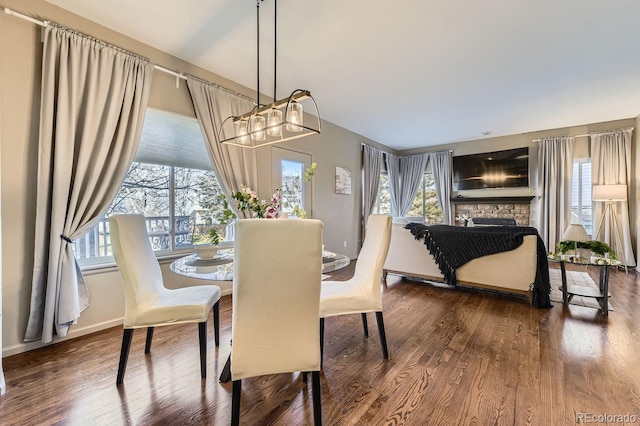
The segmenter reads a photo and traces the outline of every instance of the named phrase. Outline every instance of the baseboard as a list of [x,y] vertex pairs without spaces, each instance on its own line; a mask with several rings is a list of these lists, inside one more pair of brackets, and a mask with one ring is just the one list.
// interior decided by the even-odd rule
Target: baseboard
[[[124,324],[123,323],[123,316],[112,320],[90,325],[80,328],[71,327],[68,335],[63,338],[56,338],[55,336],[52,342],[46,344],[39,341],[18,344],[3,348],[2,349],[2,358],[37,349],[68,340],[110,328]],[[232,294],[232,287],[228,287],[221,290],[221,295],[224,296]]]
[[37,349],[79,337],[106,329],[121,325],[123,324],[123,317],[114,319],[80,328],[75,328],[71,327],[68,335],[62,338],[54,338],[52,342],[46,344],[39,341],[18,344],[11,346],[2,349],[2,358]]

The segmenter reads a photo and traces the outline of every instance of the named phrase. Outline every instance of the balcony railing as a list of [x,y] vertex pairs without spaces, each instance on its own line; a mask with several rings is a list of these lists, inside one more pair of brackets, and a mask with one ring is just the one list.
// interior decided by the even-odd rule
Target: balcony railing
[[[83,236],[74,241],[74,251],[77,259],[92,258],[112,255],[111,241],[108,218],[104,218],[99,221],[97,225]],[[167,251],[172,249],[171,244],[171,225],[169,216],[150,216],[146,218],[146,225],[151,245],[154,251]],[[191,246],[191,220],[190,216],[176,216],[175,244],[175,248],[185,248]]]

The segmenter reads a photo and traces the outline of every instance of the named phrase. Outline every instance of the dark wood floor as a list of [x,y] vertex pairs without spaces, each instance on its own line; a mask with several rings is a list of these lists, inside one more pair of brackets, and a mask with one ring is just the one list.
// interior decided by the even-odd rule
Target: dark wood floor
[[[322,394],[324,424],[490,425],[551,425],[574,424],[578,415],[635,415],[640,422],[640,292],[635,272],[615,271],[610,278],[613,310],[607,318],[592,308],[556,305],[550,309],[534,309],[522,300],[492,294],[441,288],[390,276],[384,295],[384,312],[391,359],[382,359],[374,317],[369,316],[370,338],[363,338],[359,315],[327,319]],[[115,328],[3,360],[8,391],[0,400],[0,424],[52,424],[89,425],[100,424],[229,424],[231,408],[231,384],[219,384],[217,377],[229,353],[231,299],[227,296],[221,300],[221,347],[213,349],[213,327],[209,327],[209,378],[202,382],[199,374],[197,325],[157,328],[151,355],[144,356],[144,331],[135,333],[124,386],[116,387],[115,382],[122,328]],[[297,373],[244,380],[241,422],[247,425],[290,425],[311,424],[310,382],[306,386]],[[353,272],[353,266],[333,274],[336,279],[347,279]]]

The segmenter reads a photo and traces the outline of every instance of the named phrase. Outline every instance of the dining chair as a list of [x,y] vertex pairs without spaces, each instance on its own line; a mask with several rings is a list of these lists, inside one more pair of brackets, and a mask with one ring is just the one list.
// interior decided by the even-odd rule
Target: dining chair
[[353,277],[346,281],[324,281],[322,285],[320,305],[320,316],[321,350],[323,349],[324,337],[324,318],[348,314],[360,313],[364,330],[364,335],[368,338],[368,330],[366,313],[375,311],[383,357],[388,359],[388,351],[383,318],[382,295],[381,297],[383,267],[388,251],[391,233],[392,219],[390,215],[376,215],[370,215],[367,221],[365,238],[357,260]]
[[219,301],[221,293],[220,288],[214,285],[195,286],[176,289],[167,289],[164,285],[160,266],[150,243],[144,215],[135,214],[113,215],[109,220],[112,249],[114,257],[123,279],[125,291],[124,329],[116,383],[120,385],[123,381],[134,329],[147,328],[145,354],[150,353],[154,327],[188,323],[199,323],[199,341],[201,377],[206,379],[207,323],[209,313],[213,308],[215,345],[219,347]]
[[243,219],[236,222],[233,289],[231,369],[232,389],[232,425],[238,425],[240,417],[241,385],[243,379],[257,376],[296,372],[311,372],[314,424],[321,424],[320,375],[320,353],[319,316],[320,288],[322,269],[322,236],[323,224],[318,220]]

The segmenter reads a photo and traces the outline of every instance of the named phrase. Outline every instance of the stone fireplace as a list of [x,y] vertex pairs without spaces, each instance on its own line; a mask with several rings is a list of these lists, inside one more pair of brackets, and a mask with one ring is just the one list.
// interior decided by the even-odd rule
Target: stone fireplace
[[[452,199],[455,217],[465,216],[469,218],[475,217],[490,218],[514,218],[519,226],[529,226],[531,210],[530,205],[533,196],[524,196],[522,197],[492,197],[470,198],[458,197]],[[464,221],[456,219],[455,224],[460,226],[464,226]]]

